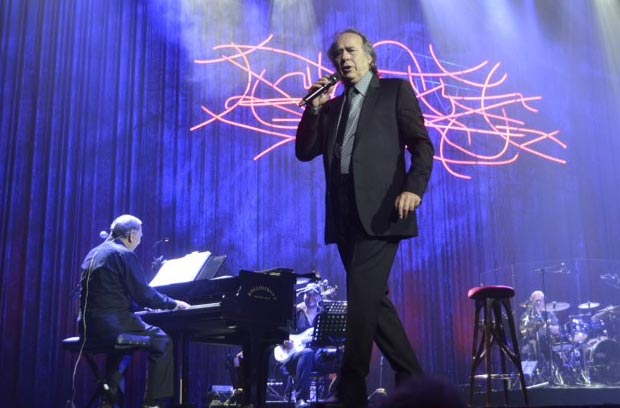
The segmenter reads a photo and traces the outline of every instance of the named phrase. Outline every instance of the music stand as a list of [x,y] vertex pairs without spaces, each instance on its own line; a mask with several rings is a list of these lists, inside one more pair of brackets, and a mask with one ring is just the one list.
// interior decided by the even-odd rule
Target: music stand
[[319,314],[316,319],[311,346],[314,347],[339,346],[344,345],[346,334],[346,321],[347,301],[325,301],[321,303],[323,309]]
[[211,279],[215,278],[222,267],[227,258],[227,255],[221,255],[217,256],[211,255],[207,259],[194,280]]
[[327,378],[328,374],[338,372],[342,364],[343,350],[346,337],[346,325],[347,301],[321,301],[322,310],[317,316],[314,323],[314,328],[312,340],[310,346],[316,350],[316,360],[313,374],[323,379],[315,382],[315,399],[318,400],[318,395],[326,395],[333,383],[330,384]]

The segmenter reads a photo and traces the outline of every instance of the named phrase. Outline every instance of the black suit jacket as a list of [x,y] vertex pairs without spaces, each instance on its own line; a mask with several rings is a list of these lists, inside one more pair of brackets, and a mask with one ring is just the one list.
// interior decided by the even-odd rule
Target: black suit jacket
[[[403,191],[410,191],[423,198],[432,170],[434,149],[427,132],[419,105],[411,85],[402,79],[380,79],[373,75],[361,109],[351,161],[356,203],[362,225],[369,236],[391,238],[405,238],[417,235],[417,221],[414,213],[404,220],[399,220],[395,208],[396,197]],[[325,238],[327,243],[336,242],[336,224],[333,213],[331,197],[334,193],[329,170],[333,161],[338,119],[344,96],[339,96],[327,102],[316,115],[311,109],[306,109],[297,130],[296,141],[296,157],[302,161],[310,161],[319,155],[323,156],[326,179],[326,221]],[[406,169],[405,150],[411,154],[411,166]]]

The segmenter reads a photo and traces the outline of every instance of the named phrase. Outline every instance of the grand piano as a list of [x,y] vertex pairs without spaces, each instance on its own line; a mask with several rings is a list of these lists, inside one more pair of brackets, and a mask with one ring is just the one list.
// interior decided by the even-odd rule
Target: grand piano
[[295,274],[289,269],[274,269],[269,271],[259,272],[241,270],[238,276],[221,278],[196,280],[188,282],[171,284],[157,287],[159,291],[175,299],[184,300],[193,306],[187,310],[138,312],[144,321],[162,328],[173,338],[175,347],[175,390],[174,401],[177,407],[192,407],[188,400],[188,386],[191,381],[188,374],[188,347],[190,342],[240,345],[244,355],[244,376],[247,381],[243,396],[243,406],[265,407],[268,358],[273,346],[286,340],[294,323],[295,290],[294,285],[300,276]]

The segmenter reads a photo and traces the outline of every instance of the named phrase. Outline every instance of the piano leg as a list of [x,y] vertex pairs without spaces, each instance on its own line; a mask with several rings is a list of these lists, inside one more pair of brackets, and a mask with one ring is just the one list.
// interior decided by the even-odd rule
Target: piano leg
[[247,385],[249,389],[244,390],[244,406],[251,406],[257,408],[266,408],[266,386],[268,374],[268,369],[269,357],[273,348],[273,344],[267,344],[263,341],[265,332],[259,328],[255,328],[250,330],[242,347],[244,358],[243,370]]
[[188,349],[189,341],[186,335],[182,332],[176,332],[171,334],[174,343],[174,360],[175,358],[174,375],[175,380],[174,387],[174,395],[171,408],[196,408],[196,405],[189,403],[189,364]]

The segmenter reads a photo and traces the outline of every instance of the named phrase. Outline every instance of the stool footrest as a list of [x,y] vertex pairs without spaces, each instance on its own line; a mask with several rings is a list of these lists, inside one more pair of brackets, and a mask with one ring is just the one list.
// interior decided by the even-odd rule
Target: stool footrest
[[[78,353],[83,351],[83,355],[98,384],[97,388],[90,398],[87,407],[94,407],[99,400],[105,401],[111,406],[122,406],[124,390],[125,373],[132,359],[134,352],[147,348],[151,345],[151,337],[129,333],[120,333],[114,336],[106,337],[87,337],[85,343],[83,338],[77,336],[63,339],[60,344],[63,350]],[[110,365],[116,371],[110,372],[99,365],[96,356],[101,354],[106,355],[106,365]]]
[[[151,340],[149,336],[139,335],[128,333],[120,333],[117,335],[112,337],[96,338],[87,338],[83,350],[94,353],[100,353],[123,350],[130,351],[149,347],[151,344]],[[80,350],[82,346],[83,340],[81,337],[72,337],[62,340],[62,347],[67,350],[76,352]]]
[[504,374],[498,373],[494,373],[496,374],[483,374],[475,375],[474,378],[477,379],[483,379],[485,380],[490,377],[491,379],[496,380],[508,380],[516,378],[518,378],[518,374],[516,373],[508,373]]

